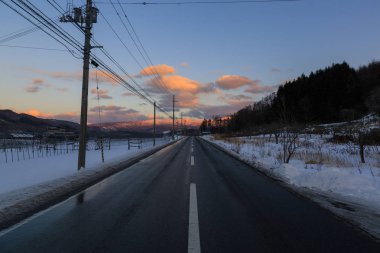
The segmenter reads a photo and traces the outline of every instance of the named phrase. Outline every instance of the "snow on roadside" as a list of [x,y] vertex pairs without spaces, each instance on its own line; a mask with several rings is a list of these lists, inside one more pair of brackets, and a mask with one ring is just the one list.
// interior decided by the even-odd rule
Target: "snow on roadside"
[[[288,164],[282,162],[282,156],[283,148],[281,143],[277,144],[273,140],[269,141],[264,136],[248,137],[240,137],[220,139],[210,135],[201,137],[212,142],[238,158],[254,166],[270,176],[278,179],[291,186],[295,190],[312,198],[319,204],[352,221],[376,237],[380,238],[380,168],[378,148],[367,149],[366,156],[367,164],[361,164],[358,157],[357,150],[352,150],[351,146],[329,143],[317,136],[313,136],[307,140],[301,136],[301,143],[294,156]],[[316,162],[319,158],[325,162]]]
[[[156,143],[156,147],[153,147],[151,142],[145,144],[142,149],[134,149],[128,150],[125,146],[121,145],[121,151],[118,152],[114,151],[108,153],[108,160],[104,163],[97,163],[91,160],[91,155],[87,156],[89,162],[85,169],[77,171],[76,166],[72,169],[63,173],[57,173],[52,176],[52,180],[38,182],[38,179],[34,179],[33,184],[28,187],[23,187],[16,190],[10,191],[0,194],[0,229],[5,228],[56,202],[60,199],[67,197],[79,189],[83,189],[96,182],[121,170],[130,165],[132,161],[158,150],[162,147],[170,144],[172,141],[163,140]],[[31,166],[27,168],[22,168],[24,171],[37,169],[36,175],[39,179],[43,178],[37,176],[47,170],[53,170],[60,167],[60,163],[65,164],[62,168],[69,168],[72,161],[68,161],[67,157],[56,156],[51,158],[56,160],[48,163],[44,163],[40,161],[35,161],[33,166],[39,165],[40,168]],[[58,165],[51,168],[52,164]],[[62,174],[66,175],[59,177],[57,176]]]
[[[6,163],[3,156],[0,160],[0,194],[1,194],[31,186],[59,178],[68,176],[77,173],[77,167],[78,151],[76,151],[54,156],[42,156],[32,159],[28,159]],[[125,159],[145,151],[153,146],[152,141],[151,140],[143,142],[142,149],[132,148],[128,151],[128,143],[124,140],[113,141],[109,150],[106,144],[105,147],[104,153],[105,161],[104,166],[120,159]],[[100,150],[91,149],[86,152],[86,169],[93,169],[99,167],[98,165],[102,163]],[[157,146],[161,145],[169,141],[166,139],[158,139],[156,142]]]
[[[375,160],[371,165],[371,160],[366,164],[356,164],[347,157],[348,164],[342,163],[339,167],[332,164],[316,164],[313,160],[311,164],[296,158],[292,158],[288,164],[282,162],[280,158],[282,154],[282,148],[281,144],[269,143],[262,143],[258,145],[253,144],[252,139],[245,139],[239,138],[241,142],[234,143],[234,141],[219,140],[215,139],[211,136],[204,136],[204,138],[235,153],[243,160],[259,165],[261,169],[269,171],[276,177],[294,186],[315,189],[322,191],[338,193],[342,195],[368,201],[372,204],[380,208],[380,169],[376,164]],[[332,152],[331,147],[327,145],[325,153]],[[337,157],[341,154],[343,150],[337,150]],[[302,147],[295,152],[303,152]]]

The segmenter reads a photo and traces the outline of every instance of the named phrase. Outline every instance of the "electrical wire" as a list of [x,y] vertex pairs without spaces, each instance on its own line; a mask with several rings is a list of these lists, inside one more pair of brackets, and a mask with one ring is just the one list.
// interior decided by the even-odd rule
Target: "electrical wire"
[[26,28],[19,31],[13,32],[9,34],[5,35],[1,37],[0,38],[0,43],[8,42],[10,41],[24,36],[39,30],[42,28],[34,26],[30,28]]
[[[117,1],[123,13],[125,18],[130,26],[132,31],[140,45],[140,46],[145,54],[146,58],[145,59],[144,55],[139,48],[139,47],[133,37],[120,17],[116,9],[113,4],[112,4],[116,12],[132,40],[134,44],[143,58],[146,64],[152,66],[153,70],[153,74],[155,78],[163,88],[165,93],[167,92],[173,95],[173,94],[163,80],[161,76],[158,72],[150,57],[142,43],[134,28],[127,15],[126,12],[121,4],[122,3],[118,0]],[[157,87],[161,88],[157,85]]]
[[50,51],[58,51],[67,52],[67,49],[63,49],[49,48],[36,47],[26,46],[9,45],[2,45],[4,44],[0,45],[0,47],[18,48],[31,49],[41,50]]
[[[137,86],[139,90],[138,91],[135,87],[131,88],[132,86],[124,80],[124,81],[120,82],[122,83],[124,87],[125,85],[131,89],[133,93],[137,93],[137,95],[143,98],[148,97],[150,98],[149,103],[153,103],[154,100],[149,93],[146,92],[135,80],[114,58],[102,47],[100,47],[100,49],[106,57],[118,67],[133,83]],[[112,26],[102,13],[101,14],[101,15],[105,20],[111,29],[123,44],[130,54],[136,61],[141,68],[144,68],[138,62],[137,60],[127,47],[122,41],[120,37],[113,28]],[[63,12],[64,11],[62,7],[54,0],[51,0],[59,7],[54,6],[53,3],[48,0],[47,0],[56,10],[62,14],[64,14],[59,11],[60,8]],[[83,30],[76,23],[72,23],[75,24],[80,31],[83,32]],[[93,39],[92,40],[95,44],[99,46],[99,45],[100,44]],[[96,61],[100,61],[100,59],[96,57]],[[103,61],[101,65],[106,66]],[[108,71],[112,69],[107,66]],[[141,94],[141,90],[145,94],[145,95]],[[115,74],[115,72],[112,73]]]
[[[82,53],[82,49],[78,41],[63,29],[57,25],[48,17],[40,10],[34,5],[28,1],[19,0],[17,4],[15,1],[11,0],[11,2],[19,8],[26,13],[24,14],[17,10],[16,7],[11,5],[3,0],[0,0],[2,3],[12,10],[43,31],[52,38],[67,48],[72,55],[75,57],[74,53],[69,48],[68,44],[78,51],[78,52]],[[101,60],[95,56],[91,55],[101,66],[105,75],[110,77],[110,78],[123,86],[132,92],[138,95],[153,105],[154,101],[151,97],[146,97],[147,93],[140,87],[140,90],[135,87],[131,85]],[[110,56],[103,48],[102,52],[117,66],[133,80],[138,87],[139,86],[129,74],[123,69],[121,65],[116,62],[111,55]],[[42,29],[37,23],[26,16],[27,13],[31,18],[33,18],[40,24],[47,28],[47,30]],[[159,106],[156,107],[170,117],[168,113],[163,109]],[[141,91],[142,90],[146,93],[145,96]],[[82,32],[84,31],[80,29]]]
[[[24,14],[19,11],[13,6],[11,6],[8,2],[7,4],[4,0],[0,0],[0,2],[1,2],[9,8],[18,14],[29,22],[36,26],[40,28],[38,24],[29,18]],[[52,34],[47,31],[48,30],[41,29],[42,31],[62,45],[76,58],[78,58],[74,53],[74,51],[68,46],[63,42],[61,41],[56,37]],[[12,0],[13,3],[23,10],[32,17],[38,21],[38,18],[35,17],[22,7],[13,1]],[[45,24],[41,24],[44,25],[49,30],[53,33],[56,34],[55,31],[46,25]],[[78,51],[78,48],[75,47],[75,45],[73,45],[65,40],[68,43]],[[81,49],[79,49],[79,52],[81,52]],[[61,36],[58,36],[62,39],[64,39],[60,37]]]
[[[175,2],[124,2],[120,4],[127,5],[186,5],[205,4],[242,4],[261,3],[282,2],[298,2],[303,0],[238,0],[236,1],[195,1]],[[99,1],[101,2],[97,2],[97,4],[110,4],[109,2]]]
[[[152,104],[154,100],[134,79],[113,57],[102,47],[100,47],[100,49],[106,57],[118,67],[139,89],[139,90],[131,85],[126,81],[118,75],[107,65],[97,57],[93,54],[91,55],[94,60],[100,64],[101,64],[104,69],[103,72],[105,74],[114,81],[120,84],[126,88],[133,93],[148,101],[148,102]],[[62,14],[58,9],[58,8],[62,10],[63,12],[63,8],[61,7],[53,0],[53,1],[58,7],[54,8]],[[77,28],[82,32],[84,31],[75,23]],[[99,45],[100,44],[93,39],[92,40],[95,44],[99,46]],[[103,16],[107,23],[109,23],[108,20]],[[46,0],[52,5],[54,4],[49,1],[50,0]],[[112,28],[113,29],[111,25],[109,24],[110,28]],[[160,111],[163,111],[162,107]],[[143,92],[144,94],[140,93]],[[116,31],[115,34],[117,34]]]

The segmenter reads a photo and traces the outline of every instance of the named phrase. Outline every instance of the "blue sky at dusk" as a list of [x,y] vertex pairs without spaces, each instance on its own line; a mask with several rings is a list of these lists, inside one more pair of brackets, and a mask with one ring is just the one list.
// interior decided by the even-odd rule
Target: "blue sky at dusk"
[[[380,1],[339,0],[324,0],[316,1],[306,1],[231,4],[157,5],[123,5],[123,8],[166,86],[177,96],[180,111],[187,117],[188,122],[195,122],[215,114],[227,115],[275,91],[277,86],[304,73],[308,75],[311,71],[344,61],[356,68],[380,57]],[[35,47],[66,50],[63,46],[40,31],[6,42],[1,41],[11,33],[32,25],[0,2],[0,21],[2,25],[0,30],[0,108],[30,113],[37,116],[78,121],[80,109],[82,60],[74,57],[66,51],[51,51],[10,47],[15,46]],[[170,106],[170,97],[157,89],[157,84],[126,31],[109,1],[94,1],[101,13],[93,30],[94,37],[153,98],[165,108]],[[104,121],[151,121],[152,107],[139,97],[132,95],[124,88],[112,82],[98,72],[101,99],[99,103]],[[97,109],[95,72],[93,68],[89,96],[89,123],[97,123]],[[50,17],[57,20],[60,15],[46,0],[33,3]],[[70,23],[57,23],[83,44],[83,36]],[[111,30],[102,16],[104,16],[145,70],[141,69]],[[92,50],[100,59],[105,59],[99,49]],[[65,10],[67,1],[57,1]],[[121,8],[116,4],[120,17],[124,18]],[[74,1],[75,6],[83,5],[85,1]],[[161,112],[162,122],[168,118]],[[105,60],[114,70],[118,69],[109,62]]]

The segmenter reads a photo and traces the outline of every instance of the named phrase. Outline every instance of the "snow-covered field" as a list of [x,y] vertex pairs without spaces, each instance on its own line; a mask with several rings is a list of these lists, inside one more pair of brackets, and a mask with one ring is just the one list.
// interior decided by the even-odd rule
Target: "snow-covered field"
[[[58,145],[57,150],[41,150],[40,152],[25,149],[21,150],[13,149],[12,152],[9,150],[0,150],[0,194],[6,193],[12,191],[71,175],[77,173],[77,168],[78,150],[66,149],[66,144]],[[142,150],[132,146],[128,151],[128,140],[114,140],[104,143],[104,157],[105,165],[121,159],[126,159],[145,151],[149,148],[153,147],[152,139],[144,139],[142,145]],[[88,150],[86,153],[86,169],[93,169],[102,165],[101,151],[95,148],[95,143],[91,140],[88,144]],[[156,140],[156,147],[169,142],[169,138]]]
[[[260,169],[267,174],[284,182],[300,192],[307,191],[309,196],[318,198],[317,202],[329,208],[339,207],[337,213],[341,214],[342,210],[347,213],[346,217],[353,220],[365,229],[380,238],[380,146],[367,146],[364,151],[366,163],[361,163],[358,146],[352,143],[342,144],[332,143],[328,141],[331,136],[325,135],[316,135],[304,134],[297,136],[295,152],[288,163],[283,163],[284,147],[280,136],[277,145],[274,135],[226,138],[216,135],[203,136],[203,138],[220,146],[232,154]],[[327,196],[331,199],[322,204],[321,196]],[[356,212],[360,217],[350,217]],[[360,209],[365,210],[360,214]]]

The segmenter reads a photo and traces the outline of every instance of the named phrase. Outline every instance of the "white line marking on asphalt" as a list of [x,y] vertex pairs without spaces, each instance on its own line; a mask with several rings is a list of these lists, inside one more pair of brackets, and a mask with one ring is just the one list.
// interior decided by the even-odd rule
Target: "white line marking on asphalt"
[[194,151],[193,146],[191,149],[192,154]]
[[21,221],[13,225],[12,226],[1,231],[0,232],[0,237],[1,237],[15,230],[29,222],[39,217],[53,209],[58,207],[58,206],[62,205],[67,202],[72,200],[72,199],[77,197],[77,195],[82,194],[85,190],[73,196],[72,196],[67,199],[48,208],[32,215],[33,216],[28,217]]
[[201,253],[200,242],[199,229],[198,214],[197,201],[196,184],[192,183],[190,185],[190,193],[189,214],[189,225],[188,246],[188,253]]
[[194,166],[194,156],[191,156],[191,166]]

